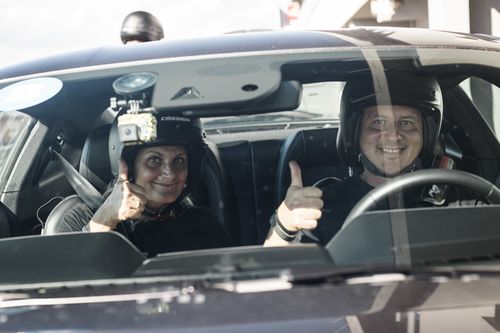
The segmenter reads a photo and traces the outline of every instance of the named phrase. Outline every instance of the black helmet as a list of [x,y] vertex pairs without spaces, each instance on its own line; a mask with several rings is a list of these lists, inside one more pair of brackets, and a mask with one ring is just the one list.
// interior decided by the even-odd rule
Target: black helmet
[[143,42],[161,40],[164,36],[162,25],[158,19],[150,13],[142,11],[135,11],[126,16],[123,22],[120,35],[122,41],[125,45],[128,41],[135,40]]
[[443,104],[440,86],[435,78],[407,73],[386,73],[387,83],[378,81],[374,90],[374,78],[370,76],[359,77],[347,82],[342,93],[340,112],[340,126],[337,138],[337,150],[342,161],[349,166],[355,168],[361,168],[359,160],[360,152],[359,142],[360,138],[359,127],[363,108],[380,104],[402,105],[414,108],[421,112],[423,125],[423,146],[419,156],[424,162],[428,162],[434,154],[434,149],[438,140],[443,114]]
[[169,145],[184,146],[188,152],[188,162],[189,168],[187,185],[200,176],[202,160],[205,154],[206,144],[204,139],[205,135],[200,120],[196,118],[189,118],[165,115],[155,115],[157,122],[157,139],[151,142],[133,145],[124,145],[119,138],[117,123],[118,118],[122,113],[115,118],[110,130],[108,148],[109,146],[109,155],[112,173],[116,178],[119,167],[118,162],[119,158],[123,158],[128,166],[129,179],[132,179],[134,174],[134,159],[139,150],[145,147]]

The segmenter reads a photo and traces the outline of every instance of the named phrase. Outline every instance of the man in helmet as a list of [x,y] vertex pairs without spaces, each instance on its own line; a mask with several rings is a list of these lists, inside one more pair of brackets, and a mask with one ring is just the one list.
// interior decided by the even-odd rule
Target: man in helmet
[[157,139],[151,142],[126,146],[119,139],[116,119],[111,128],[109,136],[109,158],[115,179],[110,183],[109,189],[104,195],[105,199],[101,206],[95,211],[83,203],[75,207],[62,218],[63,224],[59,231],[79,231],[73,226],[83,226],[80,230],[95,232],[117,231],[125,236],[143,252],[150,256],[167,252],[231,246],[232,242],[228,233],[208,209],[194,206],[188,196],[191,184],[198,180],[206,145],[202,128],[199,119],[158,115],[157,120]]
[[144,11],[136,11],[127,15],[122,24],[120,35],[123,44],[127,44],[138,43],[161,40],[164,36],[163,28],[160,22],[156,17],[149,13]]
[[[428,166],[432,160],[441,125],[443,105],[440,87],[434,78],[417,75],[392,73],[386,75],[385,80],[375,80],[371,77],[359,77],[346,83],[342,94],[340,116],[340,126],[337,140],[338,152],[341,158],[353,171],[353,176],[323,188],[303,187],[300,168],[295,161],[290,162],[292,181],[284,200],[271,219],[272,228],[265,245],[282,245],[294,241],[300,229],[310,230],[308,238],[325,245],[342,226],[343,222],[354,205],[367,193],[390,178]],[[405,201],[408,206],[417,205],[420,198],[413,192]]]

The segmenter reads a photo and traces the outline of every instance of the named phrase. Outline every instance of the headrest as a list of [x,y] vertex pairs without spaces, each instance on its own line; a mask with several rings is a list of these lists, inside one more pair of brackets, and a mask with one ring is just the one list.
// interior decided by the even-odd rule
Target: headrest
[[111,125],[103,125],[92,130],[88,136],[84,145],[82,152],[79,169],[80,174],[84,176],[96,189],[102,193],[106,191],[108,184],[113,178],[109,159],[108,146],[108,138]]
[[287,160],[285,162],[287,165],[289,160],[295,160],[305,166],[311,166],[335,163],[339,162],[336,151],[336,146],[337,128],[333,128],[311,129],[301,130],[290,136],[284,143],[282,149],[287,153],[281,157],[283,157]]
[[[277,195],[275,200],[278,205],[285,196],[288,187],[290,183],[290,175],[288,162],[292,160],[297,161],[303,170],[303,178],[305,175],[304,171],[308,169],[315,169],[315,173],[322,167],[332,167],[340,165],[340,161],[337,155],[336,146],[337,128],[332,128],[311,129],[301,130],[290,136],[286,140],[282,145],[276,171],[276,183]],[[330,174],[330,176],[339,176],[336,174]],[[321,176],[318,172],[317,176]]]

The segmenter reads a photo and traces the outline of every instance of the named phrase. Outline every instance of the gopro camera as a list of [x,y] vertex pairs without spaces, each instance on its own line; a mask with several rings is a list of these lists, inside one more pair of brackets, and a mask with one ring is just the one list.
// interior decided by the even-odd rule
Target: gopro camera
[[118,117],[118,131],[120,140],[126,145],[130,145],[151,142],[157,139],[157,121],[155,116],[151,113],[142,113],[138,114],[125,114]]
[[126,74],[120,77],[113,82],[113,87],[116,93],[124,97],[121,98],[111,97],[110,108],[117,111],[126,110],[126,114],[119,115],[117,123],[119,138],[125,145],[135,145],[154,141],[157,137],[157,121],[155,115],[156,111],[153,107],[149,107],[151,90],[157,81],[157,77],[154,73],[144,72]]

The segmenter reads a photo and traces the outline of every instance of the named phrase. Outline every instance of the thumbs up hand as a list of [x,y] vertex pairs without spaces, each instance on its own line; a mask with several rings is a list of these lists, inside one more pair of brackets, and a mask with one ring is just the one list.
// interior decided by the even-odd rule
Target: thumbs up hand
[[321,216],[321,208],[323,207],[322,192],[320,189],[313,187],[303,187],[300,167],[296,161],[290,161],[289,163],[291,174],[291,183],[288,189],[284,200],[279,207],[277,211],[279,221],[287,229],[291,231],[296,231],[300,229],[314,229],[317,225],[317,221]]
[[120,159],[118,177],[111,193],[94,215],[90,223],[90,227],[91,231],[106,231],[113,230],[117,224],[128,219],[132,219],[140,217],[145,208],[146,202],[146,192],[142,187],[136,184],[132,183],[128,180],[128,168],[124,160]]
[[145,194],[145,190],[139,185],[132,183],[128,180],[128,168],[124,160],[120,158],[119,163],[119,169],[117,181],[110,197],[113,197],[113,207],[117,212],[116,221],[122,221],[140,217],[145,208],[146,201]]

